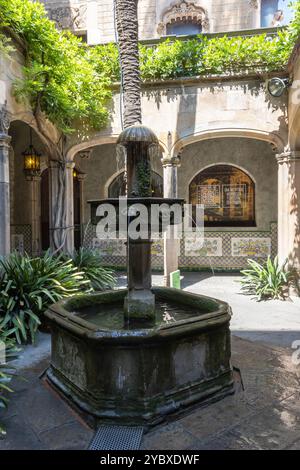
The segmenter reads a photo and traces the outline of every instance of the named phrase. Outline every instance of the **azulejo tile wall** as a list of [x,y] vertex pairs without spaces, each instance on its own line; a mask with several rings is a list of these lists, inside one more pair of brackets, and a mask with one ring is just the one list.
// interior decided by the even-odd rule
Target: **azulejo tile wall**
[[30,256],[32,253],[32,235],[31,224],[25,225],[11,225],[11,250],[19,252],[21,254],[28,253]]
[[[235,230],[229,231],[205,231],[204,244],[199,244],[194,239],[180,240],[180,249],[179,264],[181,268],[196,269],[209,268],[230,270],[233,269],[241,269],[246,266],[248,258],[253,258],[260,262],[264,261],[270,254],[274,258],[277,253],[277,223],[270,223],[270,231],[239,231]],[[96,236],[96,226],[90,225],[84,229],[85,237],[84,235],[83,245],[91,248],[98,248],[103,256],[103,263],[107,265],[116,266],[126,266],[126,248],[125,241],[98,240]],[[153,243],[152,250],[152,264],[153,268],[163,268],[163,240],[158,240]]]

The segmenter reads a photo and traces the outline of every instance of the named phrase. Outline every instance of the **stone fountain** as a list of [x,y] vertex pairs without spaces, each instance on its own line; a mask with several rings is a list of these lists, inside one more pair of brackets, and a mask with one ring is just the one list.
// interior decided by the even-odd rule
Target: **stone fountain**
[[[128,289],[79,296],[62,301],[50,307],[46,314],[50,322],[52,334],[52,350],[51,363],[47,373],[48,380],[75,406],[84,412],[96,424],[103,422],[126,424],[154,425],[170,413],[178,412],[194,404],[215,400],[233,392],[233,380],[231,363],[230,328],[231,309],[227,304],[215,299],[164,287],[151,288],[151,235],[141,239],[132,239],[128,232],[127,239],[127,259]],[[150,148],[158,143],[156,136],[149,128],[138,125],[127,128],[121,134],[117,143],[126,150],[127,195],[128,221],[132,216],[131,207],[137,203],[142,204],[150,210],[152,204],[183,204],[183,200],[175,199],[151,198],[151,171]],[[104,202],[119,207],[119,198],[102,201],[90,201],[93,222],[97,223],[97,208]]]

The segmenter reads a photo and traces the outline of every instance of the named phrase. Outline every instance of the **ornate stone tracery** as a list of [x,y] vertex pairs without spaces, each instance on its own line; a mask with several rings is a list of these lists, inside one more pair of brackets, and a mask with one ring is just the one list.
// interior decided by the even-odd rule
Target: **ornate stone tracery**
[[170,8],[164,13],[162,22],[159,23],[157,31],[161,35],[166,35],[167,25],[177,22],[191,22],[201,24],[203,32],[208,32],[209,26],[209,22],[208,18],[207,13],[203,7],[197,5],[193,2],[185,0],[180,0],[174,5]]
[[6,100],[4,104],[0,104],[0,133],[3,134],[7,134],[10,124],[10,115],[7,109],[7,102]]
[[82,30],[86,30],[86,19],[87,7],[86,3],[76,6],[78,7],[74,7],[68,6],[64,7],[48,8],[48,15],[50,19],[54,21],[59,29]]

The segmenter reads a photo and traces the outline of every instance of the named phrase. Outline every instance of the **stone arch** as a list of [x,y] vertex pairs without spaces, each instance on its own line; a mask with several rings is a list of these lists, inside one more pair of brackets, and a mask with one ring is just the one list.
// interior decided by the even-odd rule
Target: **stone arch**
[[[91,151],[95,147],[107,144],[116,144],[117,140],[118,140],[119,134],[110,134],[112,135],[90,137],[90,140],[76,144],[72,145],[69,149],[67,153],[67,160],[73,161],[76,155],[81,152],[87,151]],[[168,153],[168,149],[166,144],[161,140],[159,138],[159,143],[162,154]]]
[[[108,198],[109,196],[109,190],[111,185],[118,177],[124,173],[124,169],[120,169],[109,177],[106,182],[104,186],[104,192],[105,198]],[[159,195],[159,197],[163,197],[163,176],[156,171],[154,170],[152,170],[152,176],[156,178],[158,182],[158,180],[160,180],[161,186],[161,192]]]
[[221,138],[248,138],[268,142],[272,147],[273,151],[279,153],[284,151],[285,145],[281,137],[278,135],[272,132],[263,131],[259,129],[240,128],[234,128],[230,129],[226,128],[220,128],[216,129],[205,130],[183,136],[178,139],[173,145],[171,155],[172,157],[176,157],[182,153],[183,148],[191,144],[205,140]]

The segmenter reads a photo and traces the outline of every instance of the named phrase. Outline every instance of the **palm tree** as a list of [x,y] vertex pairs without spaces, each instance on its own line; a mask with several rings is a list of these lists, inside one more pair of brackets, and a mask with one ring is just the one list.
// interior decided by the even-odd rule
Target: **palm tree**
[[123,112],[123,123],[125,128],[137,124],[141,124],[142,120],[141,115],[141,84],[139,60],[138,37],[138,13],[137,15],[138,0],[115,0],[116,20],[118,37],[119,51],[121,64],[124,111]]

